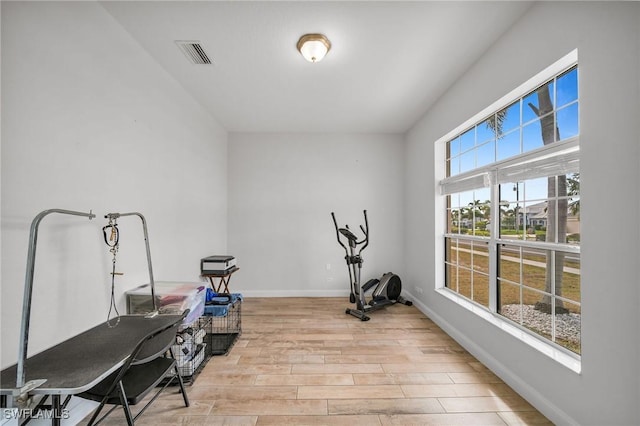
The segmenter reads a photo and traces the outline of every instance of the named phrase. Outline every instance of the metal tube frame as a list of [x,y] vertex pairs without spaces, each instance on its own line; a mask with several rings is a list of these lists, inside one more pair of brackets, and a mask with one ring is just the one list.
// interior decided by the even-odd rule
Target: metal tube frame
[[91,211],[88,213],[59,209],[50,209],[41,212],[34,218],[31,224],[25,281],[25,287],[23,301],[21,331],[17,367],[16,387],[20,391],[25,385],[25,372],[24,365],[27,357],[29,328],[34,274],[36,249],[39,224],[44,217],[52,213],[56,213],[88,217],[90,220],[96,217]]
[[[43,218],[50,214],[55,213],[87,217],[91,220],[97,216],[90,211],[89,213],[60,209],[51,209],[40,212],[31,222],[25,282],[25,287],[23,299],[23,303],[21,327],[21,332],[17,365],[16,390],[18,395],[25,395],[32,389],[43,383],[43,380],[35,380],[25,384],[26,373],[25,366],[28,350],[28,340],[33,289],[36,250],[39,225]],[[150,283],[153,308],[153,314],[157,314],[157,309],[155,295],[155,290],[146,220],[143,215],[137,212],[132,212],[128,213],[108,213],[104,218],[116,219],[120,217],[136,215],[140,218],[142,222],[145,242]]]
[[141,213],[135,212],[131,212],[127,213],[108,213],[104,218],[111,219],[116,219],[120,217],[137,215],[141,219],[143,228],[146,251],[151,291],[153,311],[152,314],[157,313],[157,310],[155,294],[155,286],[153,274],[150,250],[147,227],[146,221],[144,217]]

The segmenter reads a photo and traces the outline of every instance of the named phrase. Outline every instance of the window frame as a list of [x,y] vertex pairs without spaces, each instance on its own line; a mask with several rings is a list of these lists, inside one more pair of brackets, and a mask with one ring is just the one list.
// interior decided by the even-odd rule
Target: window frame
[[[498,276],[498,248],[503,244],[517,247],[542,249],[580,254],[580,247],[564,243],[503,239],[500,235],[500,182],[505,183],[510,170],[526,178],[526,165],[534,171],[539,165],[538,161],[550,158],[552,162],[570,165],[568,173],[552,169],[549,176],[579,172],[579,135],[525,152],[485,166],[447,177],[447,162],[450,157],[448,142],[494,116],[498,112],[520,101],[532,91],[577,65],[577,50],[574,50],[468,120],[435,142],[434,148],[436,187],[435,207],[436,255],[436,291],[443,296],[461,305],[554,359],[577,373],[581,372],[581,356],[531,331],[498,313],[497,288],[501,285]],[[451,269],[446,263],[447,241],[461,240],[473,243],[487,244],[489,259],[489,306],[484,306],[446,287],[446,279]],[[449,212],[452,208],[446,195],[489,187],[491,195],[490,237],[448,232],[447,224]],[[554,101],[554,114],[578,101],[564,104],[557,109]],[[521,122],[520,132],[525,127]],[[458,153],[463,154],[460,147]]]

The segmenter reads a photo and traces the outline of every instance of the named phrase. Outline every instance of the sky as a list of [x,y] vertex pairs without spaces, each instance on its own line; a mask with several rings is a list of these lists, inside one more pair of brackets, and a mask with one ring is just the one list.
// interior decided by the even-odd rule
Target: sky
[[[540,121],[530,103],[534,108],[539,106],[537,91],[532,91],[499,112],[505,111],[499,138],[495,138],[495,133],[489,123],[494,117],[490,117],[471,128],[449,142],[451,174],[452,176],[527,152],[543,146]],[[559,135],[558,141],[564,140],[579,134],[578,69],[574,67],[545,84],[548,88],[554,108],[553,113]],[[501,199],[513,202],[524,201],[528,204],[534,204],[547,198],[547,178],[539,178],[517,183],[501,184]],[[483,188],[476,191],[461,194],[459,201],[452,199],[452,207],[466,206],[474,200],[490,200],[490,188]]]

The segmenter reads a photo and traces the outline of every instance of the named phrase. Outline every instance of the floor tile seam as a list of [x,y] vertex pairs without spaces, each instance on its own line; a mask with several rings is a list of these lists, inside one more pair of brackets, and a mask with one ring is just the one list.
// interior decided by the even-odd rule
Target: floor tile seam
[[506,424],[504,425],[509,425],[509,421],[502,416],[501,413],[506,413],[503,411],[498,411],[494,413],[500,418],[501,422],[502,421]]
[[[379,423],[369,423],[374,426],[376,425],[380,426],[384,423],[381,423],[380,416],[385,416],[378,414],[328,414],[324,415],[318,414],[291,414],[289,415],[261,415],[257,416],[263,418],[286,417],[301,417],[299,418],[308,417],[329,417],[327,418],[336,417],[351,417],[355,416],[358,417],[362,417],[377,418]],[[242,416],[245,417],[250,417],[250,416]],[[214,414],[212,417],[216,417]]]
[[[340,401],[357,399],[380,400],[386,400],[390,399],[397,400],[407,399],[406,398],[399,385],[374,385],[379,388],[385,387],[384,392],[390,394],[376,395],[372,395],[360,397],[348,394],[343,396],[339,393],[333,397],[325,397],[324,392],[325,394],[328,389],[323,390],[322,394],[316,398],[311,397],[314,392],[306,388],[352,388],[354,392],[358,392],[357,388],[371,389],[373,387],[369,385],[300,385],[298,388],[298,395],[306,390],[311,394],[306,397],[301,399],[325,400],[330,401]],[[398,392],[402,397],[395,396]],[[337,393],[339,389],[335,389]]]
[[[360,384],[356,383],[352,373],[329,373],[325,374],[321,373],[309,373],[305,374],[297,373],[292,373],[290,374],[259,374],[254,383],[247,386],[326,386],[363,386]],[[332,385],[324,383],[317,383],[311,384],[307,383],[279,384],[268,383],[270,378],[274,379],[278,378],[293,377],[300,377],[303,381],[302,377],[307,377],[305,378],[320,376],[318,377],[327,376],[340,376],[340,378],[346,382]],[[260,382],[264,381],[264,383]]]
[[[461,400],[477,400],[481,399],[490,400],[495,400],[502,402],[506,399],[513,398],[513,396],[445,396],[440,397],[435,397],[438,401],[445,409],[446,413],[486,413],[491,412],[496,414],[502,412],[506,413],[515,412],[536,412],[535,408],[533,407],[524,400],[523,400],[529,407],[521,408],[514,408],[508,407],[508,410],[484,410],[478,411],[477,409],[468,411],[452,410],[450,411],[446,409],[444,402],[444,400],[452,399]],[[514,396],[523,399],[519,395]]]
[[[335,410],[328,415],[346,415],[341,411],[335,409],[339,409],[341,404],[367,401],[373,404],[380,402],[386,404],[390,404],[395,407],[393,404],[400,404],[405,401],[408,405],[413,403],[417,404],[413,409],[409,406],[403,406],[402,411],[395,411],[391,414],[387,412],[377,412],[382,410],[380,409],[372,408],[371,412],[363,413],[358,414],[377,414],[383,416],[406,415],[442,414],[453,414],[447,412],[444,406],[434,397],[414,397],[410,398],[380,398],[372,400],[361,398],[339,399],[328,399],[329,408]],[[424,409],[426,402],[436,404],[427,411]],[[386,407],[382,409],[386,411]]]

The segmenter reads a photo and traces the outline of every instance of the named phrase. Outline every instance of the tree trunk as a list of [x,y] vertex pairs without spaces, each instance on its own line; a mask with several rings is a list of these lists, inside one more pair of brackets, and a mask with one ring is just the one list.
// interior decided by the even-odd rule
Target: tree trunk
[[[548,189],[546,242],[566,243],[566,235],[568,202],[566,198],[567,190],[566,175],[548,177]],[[539,108],[528,104],[540,119],[543,144],[547,145],[555,142],[559,134],[554,118],[551,96],[549,92],[550,86],[546,84],[537,90]],[[562,296],[563,269],[564,265],[564,253],[556,251],[546,251],[546,274],[545,291],[550,294],[554,294],[553,284],[555,281],[555,295]],[[546,295],[535,305],[535,309],[548,313],[553,313],[553,304],[550,296]],[[561,300],[556,299],[555,310],[556,314],[568,312]],[[557,197],[565,197],[560,199]]]

